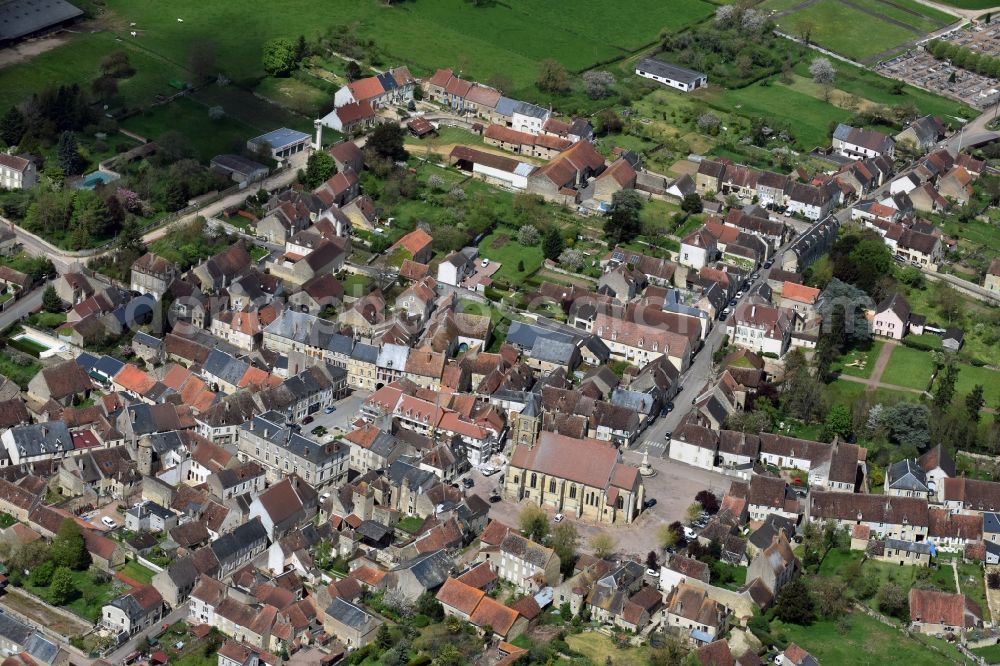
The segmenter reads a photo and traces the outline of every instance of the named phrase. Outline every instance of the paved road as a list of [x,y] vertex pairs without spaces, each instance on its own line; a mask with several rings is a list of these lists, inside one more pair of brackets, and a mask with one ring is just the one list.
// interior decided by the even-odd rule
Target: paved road
[[104,658],[112,664],[120,664],[126,656],[136,651],[139,642],[142,638],[147,637],[160,631],[163,625],[171,625],[181,620],[186,620],[188,616],[188,608],[187,601],[173,610],[159,622],[154,624],[146,630],[139,633],[129,640],[116,650]]
[[21,298],[6,310],[0,313],[0,329],[3,329],[16,322],[23,317],[40,308],[42,303],[42,298],[45,287],[48,283],[46,283],[36,286],[28,295]]
[[[652,426],[646,429],[632,448],[642,452],[648,451],[651,456],[665,456],[666,449],[665,433],[674,431],[688,414],[694,401],[704,389],[706,382],[713,377],[712,356],[720,346],[727,331],[726,321],[716,320],[700,351],[696,354],[689,368],[680,378],[682,389],[673,399],[675,409],[667,415],[658,419]],[[756,286],[766,282],[773,267],[759,269],[759,278],[746,289],[737,306],[749,297],[749,293]],[[779,258],[790,243],[786,243],[770,256]]]

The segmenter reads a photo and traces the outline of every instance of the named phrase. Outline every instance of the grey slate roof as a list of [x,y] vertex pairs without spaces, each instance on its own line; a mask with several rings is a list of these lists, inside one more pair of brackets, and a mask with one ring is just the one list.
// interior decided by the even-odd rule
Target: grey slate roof
[[885,547],[888,548],[921,554],[931,554],[932,548],[932,544],[928,542],[913,542],[895,539],[885,539]]
[[993,512],[985,512],[982,514],[983,520],[983,534],[993,534],[1000,533],[1000,514]]
[[926,492],[929,490],[926,479],[926,473],[914,460],[905,459],[890,465],[885,474],[885,485],[886,489]]
[[61,421],[53,421],[44,423],[16,426],[10,430],[12,438],[22,457],[29,457],[41,455],[44,453],[51,454],[70,451],[74,449],[71,435],[65,423]]
[[235,358],[226,352],[216,349],[210,352],[203,365],[203,372],[214,376],[232,385],[237,385],[250,366],[246,362]]
[[224,563],[235,555],[243,548],[259,542],[266,542],[267,534],[259,518],[254,519],[241,525],[231,532],[222,536],[209,545],[220,563]]
[[326,610],[327,615],[334,618],[341,623],[359,632],[363,635],[368,632],[371,625],[378,622],[377,618],[367,612],[358,606],[347,601],[341,597],[335,597]]
[[432,472],[420,469],[403,458],[399,458],[391,464],[386,471],[386,475],[392,484],[398,486],[403,486],[404,484],[412,490],[420,489],[426,490],[433,486],[438,480],[436,475]]
[[29,638],[25,646],[25,651],[37,660],[51,665],[55,660],[61,648],[56,644],[35,631]]
[[422,586],[426,589],[431,589],[442,585],[449,576],[454,566],[454,562],[443,549],[429,553],[423,554],[396,567],[393,571],[410,570]]
[[0,4],[0,42],[16,39],[37,32],[66,21],[82,16],[84,12],[77,7],[63,0],[9,0]]
[[25,646],[33,632],[31,628],[3,610],[0,610],[0,636],[9,641],[18,645]]
[[656,75],[661,77],[691,85],[701,78],[705,77],[705,74],[697,71],[674,65],[652,58],[643,58],[636,65],[636,69]]
[[363,343],[359,343],[355,345],[350,358],[360,361],[375,364],[379,355],[379,351],[377,347]]
[[554,339],[547,337],[537,337],[533,346],[529,354],[530,358],[541,361],[565,365],[569,364],[576,348],[573,343]]
[[312,461],[319,465],[323,464],[324,459],[338,455],[340,446],[326,445],[300,434],[297,429],[284,425],[282,417],[275,412],[267,412],[253,418],[240,426],[241,432],[251,433],[266,440],[296,456]]

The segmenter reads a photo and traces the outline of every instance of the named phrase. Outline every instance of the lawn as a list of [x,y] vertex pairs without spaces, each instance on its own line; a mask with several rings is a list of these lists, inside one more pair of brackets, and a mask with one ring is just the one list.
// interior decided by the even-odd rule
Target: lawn
[[54,85],[76,83],[89,90],[91,81],[99,76],[99,61],[111,52],[125,49],[135,73],[131,78],[119,80],[119,93],[128,107],[151,102],[157,94],[167,94],[178,92],[169,86],[170,79],[187,79],[187,72],[181,67],[144,50],[141,45],[118,41],[113,34],[82,32],[69,36],[67,43],[57,48],[35,56],[28,63],[0,68],[0,97],[13,103]]
[[964,401],[964,396],[972,391],[973,387],[978,384],[983,385],[986,405],[990,407],[996,407],[1000,402],[1000,373],[985,367],[979,367],[961,364],[955,390],[956,398]]
[[851,0],[852,4],[860,6],[925,32],[931,32],[957,21],[956,17],[913,0]]
[[[226,86],[210,85],[202,88],[190,95],[195,100],[207,108],[213,106],[222,106],[227,116],[253,129],[255,135],[267,132],[277,127],[287,127],[309,133],[313,131],[312,117],[298,114],[261,99],[252,93],[233,85]],[[329,128],[323,132],[324,144],[329,140],[338,140],[343,136]]]
[[651,663],[650,658],[650,648],[646,647],[621,649],[616,646],[610,637],[596,632],[585,632],[565,637],[567,644],[575,651],[587,657],[592,664],[603,664],[612,663],[616,666],[646,666]]
[[416,532],[424,523],[424,519],[417,516],[406,516],[401,518],[397,524],[397,528],[405,532],[412,534]]
[[808,21],[812,26],[810,37],[812,42],[853,59],[860,61],[919,37],[942,24],[926,16],[915,17],[889,5],[883,13],[880,1],[874,0],[862,0],[858,4],[883,14],[901,14],[910,18],[907,24],[918,23],[909,29],[886,20],[882,20],[837,0],[820,0],[815,3],[779,19],[778,28],[796,36],[802,32],[801,26]]
[[42,328],[54,329],[66,322],[66,314],[61,312],[53,313],[43,311],[29,315],[27,321],[29,325]]
[[[847,617],[848,631],[842,632],[835,621],[820,621],[806,627],[788,624],[775,620],[772,624],[772,631],[803,647],[825,666],[881,666],[895,663],[910,666],[939,666],[943,663],[963,663],[961,656],[954,648],[945,649],[947,659],[935,652],[930,651],[922,642],[859,612],[853,612]],[[944,645],[941,641],[935,644]]]
[[831,371],[860,378],[870,378],[876,360],[884,343],[876,340],[868,350],[851,350],[842,356],[831,364]]
[[963,9],[970,9],[974,10],[991,8],[996,6],[996,0],[940,0],[941,4],[947,5]]
[[825,396],[829,407],[839,404],[844,404],[850,408],[854,402],[860,398],[866,389],[866,385],[859,383],[846,380],[836,380],[825,386]]
[[[105,578],[110,579],[110,575],[92,569],[87,571],[73,571],[74,587],[78,593],[77,597],[69,603],[62,607],[91,622],[96,622],[100,617],[102,607],[116,596],[114,582],[100,582]],[[25,589],[47,601],[49,597],[49,588],[25,585]]]
[[623,56],[655,41],[662,29],[677,31],[710,16],[715,6],[701,0],[682,0],[666,3],[655,0],[633,0],[627,13],[610,2],[557,0],[545,3],[520,0],[476,5],[460,0],[420,0],[388,6],[380,0],[363,0],[352,3],[316,3],[309,0],[288,0],[278,3],[250,0],[240,3],[175,0],[168,12],[156,3],[137,3],[132,0],[110,0],[106,3],[122,21],[136,22],[143,31],[136,40],[144,46],[177,62],[188,62],[191,42],[204,39],[216,41],[221,67],[235,81],[261,76],[261,44],[274,37],[296,38],[300,33],[310,38],[334,26],[356,25],[357,37],[375,40],[384,66],[408,64],[416,75],[425,75],[440,67],[460,68],[467,77],[485,80],[500,72],[514,79],[516,87],[533,86],[540,62],[553,57],[575,72]]
[[922,390],[927,389],[933,370],[933,364],[930,352],[909,348],[898,344],[893,351],[888,365],[881,379],[881,383],[892,384]]
[[333,106],[333,100],[332,95],[316,87],[294,78],[283,78],[267,77],[255,88],[255,92],[281,106],[291,109],[296,112],[318,117],[329,111]]
[[[504,280],[514,285],[521,283],[525,278],[538,270],[544,258],[541,245],[526,247],[516,241],[517,230],[501,226],[498,230],[483,238],[479,245],[480,256],[502,264],[501,268],[493,276],[494,280]],[[519,262],[523,262],[523,271],[519,267]]]
[[343,280],[343,284],[345,296],[360,298],[364,296],[368,293],[370,285],[370,280],[366,275],[360,274],[350,274]]
[[6,377],[17,384],[23,389],[26,389],[29,381],[41,370],[41,364],[36,361],[27,363],[23,363],[11,357],[7,354],[0,354],[0,374]]
[[979,648],[977,648],[970,650],[976,655],[985,659],[987,664],[991,664],[1000,663],[1000,644],[998,644]]
[[170,131],[180,131],[195,149],[199,159],[206,162],[216,155],[223,153],[237,152],[245,145],[247,140],[259,134],[255,129],[228,115],[220,120],[214,121],[209,119],[207,107],[187,97],[182,97],[166,105],[154,108],[126,119],[122,124],[124,128],[154,141],[164,133]]
[[151,584],[152,579],[156,572],[144,566],[135,560],[129,560],[120,571],[121,574],[131,579],[144,584]]

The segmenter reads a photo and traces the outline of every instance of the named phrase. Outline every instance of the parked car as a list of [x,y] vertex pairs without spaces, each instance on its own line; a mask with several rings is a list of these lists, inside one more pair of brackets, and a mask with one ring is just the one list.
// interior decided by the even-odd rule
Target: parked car
[[501,501],[502,499],[500,495],[496,494],[489,496],[489,502],[492,503],[497,503]]
[[307,416],[303,418],[302,423],[304,424],[308,424],[314,422],[314,418],[311,416]]
[[102,524],[103,524],[109,529],[114,529],[118,526],[115,520],[107,516],[103,516],[101,520]]
[[554,518],[554,523],[558,523],[562,522],[565,518],[564,514],[558,513],[557,513]]
[[645,508],[651,508],[657,504],[657,499],[655,498],[649,498],[651,499],[647,499],[644,503]]
[[771,268],[773,265],[775,260],[773,258],[769,258],[764,264],[764,268]]
[[684,536],[686,539],[691,540],[697,538],[697,534],[691,527],[685,526],[683,528]]
[[489,266],[490,260],[487,258],[483,258],[482,262],[481,263],[482,268],[485,268]]
[[667,431],[664,437],[665,441],[670,441],[672,436],[672,431]]
[[330,405],[324,409],[325,414],[330,414],[336,411],[336,407],[332,405]]
[[655,569],[647,569],[646,571],[646,575],[652,578],[658,578],[659,576],[659,571]]
[[473,479],[467,477],[462,479],[462,483],[465,488],[471,488],[475,485]]

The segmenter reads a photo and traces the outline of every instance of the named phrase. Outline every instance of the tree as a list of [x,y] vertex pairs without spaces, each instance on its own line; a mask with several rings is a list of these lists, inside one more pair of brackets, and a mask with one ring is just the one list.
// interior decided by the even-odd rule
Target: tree
[[59,606],[67,604],[77,596],[78,592],[73,576],[72,572],[69,567],[60,566],[54,572],[49,590],[49,598],[54,605]]
[[565,68],[561,63],[554,59],[546,59],[541,62],[539,75],[536,83],[537,87],[543,91],[561,93],[569,90],[570,86],[567,72]]
[[878,295],[877,287],[883,277],[891,275],[894,263],[891,252],[877,233],[867,229],[858,233],[847,233],[839,236],[830,252],[830,260],[833,265],[833,275],[842,281],[854,285],[873,297]]
[[98,98],[105,102],[110,102],[118,93],[118,81],[115,77],[101,76],[94,80],[91,85],[91,89]]
[[542,247],[545,258],[553,260],[557,260],[565,246],[565,242],[559,230],[554,226],[547,229],[543,239]]
[[462,656],[455,645],[450,642],[446,642],[439,647],[432,663],[436,666],[456,666],[462,662]]
[[599,136],[605,136],[609,134],[615,134],[619,133],[623,130],[624,124],[620,117],[613,109],[607,108],[599,111],[595,118],[595,134]]
[[53,285],[49,284],[43,292],[42,303],[44,309],[48,312],[54,313],[63,311],[64,305],[57,293]]
[[561,567],[564,573],[572,573],[577,557],[577,548],[579,540],[579,536],[576,528],[572,523],[565,521],[556,525],[552,533],[550,540],[550,545],[555,553],[560,558]]
[[606,97],[610,92],[611,87],[615,84],[615,78],[610,72],[604,71],[589,71],[583,74],[583,79],[585,84],[586,94],[592,99],[600,99]]
[[211,77],[217,73],[216,53],[217,53],[216,43],[211,40],[204,39],[197,40],[191,44],[189,56],[189,62],[191,70],[195,76],[201,79],[206,79]]
[[532,504],[527,504],[522,510],[519,517],[519,523],[521,530],[525,537],[537,542],[541,542],[548,535],[550,527],[548,517],[544,510],[537,506]]
[[30,585],[38,587],[48,587],[51,583],[56,567],[54,563],[50,560],[46,560],[37,564],[30,570],[30,574],[28,578]]
[[377,157],[394,161],[403,161],[408,157],[404,147],[405,131],[395,123],[384,123],[378,125],[369,136],[366,147],[374,152]]
[[693,522],[699,518],[703,510],[703,506],[700,502],[696,501],[687,507],[685,515],[686,518],[689,523]]
[[337,172],[335,160],[328,152],[320,150],[316,150],[309,155],[304,173],[304,184],[308,189],[312,190],[318,187]]
[[646,563],[647,569],[657,570],[659,566],[659,560],[656,551],[649,551],[647,554]]
[[959,369],[954,362],[948,362],[939,375],[933,403],[938,410],[945,410],[950,406],[955,394],[955,387],[958,377]]
[[880,425],[888,431],[890,438],[898,444],[911,446],[918,450],[925,448],[930,440],[929,422],[930,412],[926,405],[908,402],[901,402],[882,410],[880,417]]
[[417,599],[414,609],[416,613],[424,615],[428,617],[433,621],[440,621],[444,616],[444,612],[443,607],[440,602],[436,599],[433,593],[424,591]]
[[296,64],[301,63],[309,54],[309,50],[308,45],[304,36],[300,34],[296,42],[294,49],[294,56]]
[[827,619],[837,619],[846,613],[849,608],[848,586],[842,577],[821,577],[815,579],[811,587],[812,595],[817,613]]
[[896,617],[902,619],[908,619],[909,611],[907,594],[899,585],[891,581],[887,581],[879,590],[876,598],[880,612],[884,614]]
[[536,227],[530,224],[521,226],[518,232],[518,243],[527,247],[537,245],[541,239],[541,235]]
[[581,251],[569,248],[562,251],[557,259],[560,265],[571,270],[580,270],[584,265],[586,261],[586,256]]
[[852,417],[850,409],[846,404],[838,403],[830,408],[824,421],[824,426],[823,439],[831,439],[835,436],[846,437],[851,433],[852,427]]
[[970,419],[977,423],[981,420],[981,411],[985,405],[984,392],[984,386],[978,383],[969,394],[967,394],[965,401],[967,411]]
[[274,38],[264,43],[262,61],[265,72],[272,76],[287,76],[296,64],[294,47],[288,39],[282,38]]
[[77,141],[73,132],[69,131],[65,131],[60,134],[57,146],[57,160],[59,165],[67,175],[76,175],[80,174],[84,166],[83,160],[79,153]]
[[778,594],[775,610],[775,615],[784,622],[806,626],[812,623],[815,617],[814,604],[809,591],[803,581],[799,578],[785,585]]
[[360,66],[355,60],[349,60],[345,68],[345,73],[348,80],[352,82],[358,79],[362,78],[362,71]]
[[61,524],[56,535],[51,544],[50,551],[52,559],[57,566],[79,571],[85,570],[90,566],[91,558],[86,546],[82,531],[79,525],[73,519],[66,519]]
[[15,106],[11,106],[0,120],[0,139],[8,146],[14,146],[19,144],[27,129],[27,121],[25,115]]
[[683,531],[678,530],[672,525],[661,525],[658,534],[658,543],[663,550],[668,550],[675,547],[680,540]]
[[959,317],[963,309],[963,305],[961,297],[956,290],[949,286],[944,281],[936,283],[933,294],[933,300],[935,305],[940,313],[946,320],[950,324],[956,321]]
[[681,210],[690,214],[698,214],[702,212],[703,208],[703,203],[701,197],[695,193],[684,194],[681,204]]
[[642,227],[640,214],[643,206],[643,202],[637,191],[630,189],[623,189],[614,193],[604,226],[604,232],[610,247],[631,241],[641,233]]
[[609,534],[602,532],[596,532],[589,541],[589,545],[594,550],[594,555],[600,559],[605,559],[614,553],[617,547],[616,541]]
[[836,71],[831,63],[827,58],[821,57],[816,57],[812,62],[809,68],[810,74],[815,82],[824,85],[833,83],[836,75]]
[[715,514],[719,509],[719,502],[715,494],[706,489],[698,492],[695,497],[695,501],[701,506],[703,510],[710,514]]
[[392,635],[387,624],[382,624],[377,632],[375,639],[376,644],[380,650],[386,650],[392,646],[394,642]]

